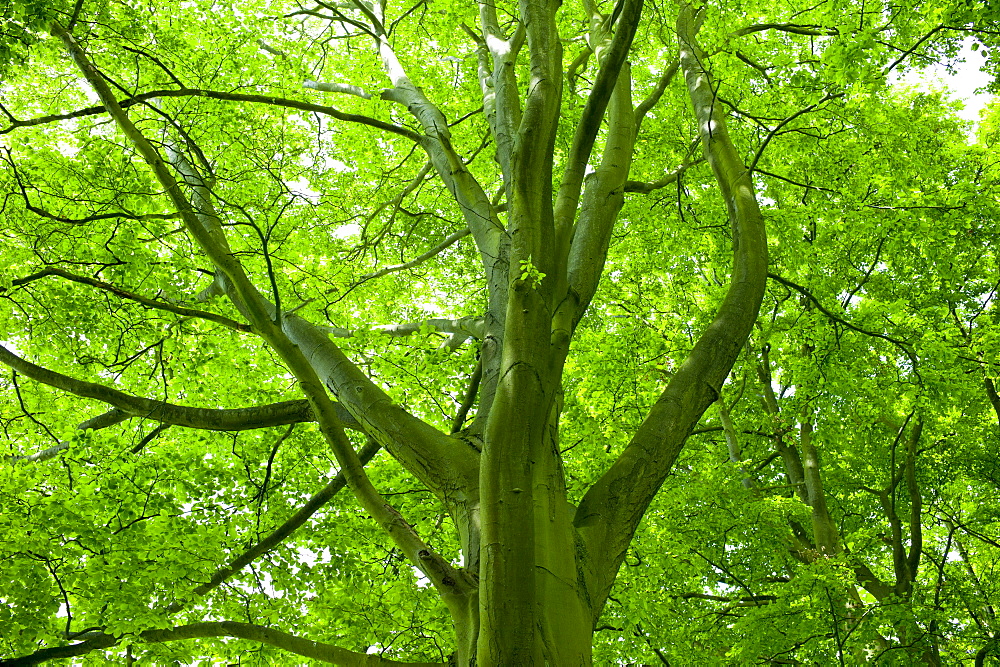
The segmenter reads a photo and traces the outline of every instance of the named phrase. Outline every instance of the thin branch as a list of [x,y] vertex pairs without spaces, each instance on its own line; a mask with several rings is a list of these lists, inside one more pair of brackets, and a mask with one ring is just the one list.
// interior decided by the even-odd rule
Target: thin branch
[[[246,94],[198,89],[185,88],[173,90],[158,90],[145,93],[122,100],[117,104],[123,109],[155,98],[176,97],[202,97],[227,101],[249,102],[295,109],[331,116],[341,121],[358,123],[403,136],[415,142],[421,142],[421,137],[418,133],[400,126],[361,115],[342,112],[333,107],[272,96]],[[103,114],[107,109],[102,105],[87,108],[64,114],[53,114],[26,120],[15,120],[7,127],[0,130],[0,135],[8,133],[16,128],[32,126],[91,115]]]
[[413,268],[436,256],[461,239],[471,234],[471,230],[467,227],[450,235],[437,245],[413,259],[404,263],[388,266],[371,273],[365,274],[352,284],[338,297],[338,301],[358,287],[371,280],[379,278],[392,273]]
[[900,56],[883,71],[883,76],[887,75],[896,67],[903,62],[907,56],[911,55],[918,47],[937,32],[946,28],[946,26],[940,25],[931,30],[915,42],[912,47],[903,52]]
[[76,0],[70,19],[67,25],[67,29],[71,31],[73,30],[79,17],[80,12],[84,3],[84,0]]
[[829,93],[818,101],[796,112],[779,122],[768,134],[756,152],[752,161],[749,167],[749,171],[753,172],[765,149],[772,139],[778,132],[781,128],[793,120],[815,109],[821,104],[832,99],[842,97],[844,93],[834,94]]
[[83,225],[102,220],[123,218],[136,221],[155,220],[171,220],[180,218],[180,213],[154,214],[135,214],[124,211],[110,213],[96,214],[82,218],[72,218],[56,215],[31,204],[26,187],[18,170],[9,148],[4,146],[3,150],[6,154],[6,160],[17,183],[24,201],[26,209],[42,217],[74,225]]
[[881,252],[887,238],[887,236],[882,236],[879,241],[874,258],[861,280],[847,295],[841,302],[842,308],[846,309],[849,305],[852,298],[867,282],[870,278],[874,270],[879,263]]
[[28,409],[25,403],[20,389],[20,385],[18,381],[18,369],[14,369],[11,374],[11,382],[15,391],[18,403],[22,413],[26,417],[32,422],[41,428],[50,438],[58,443],[58,439],[47,426],[36,418]]
[[958,520],[957,518],[949,517],[949,520],[953,522],[956,526],[960,528],[967,534],[974,537],[987,544],[1000,548],[1000,541],[974,529]]
[[147,307],[170,312],[187,317],[199,318],[221,324],[231,329],[242,332],[252,332],[250,325],[238,322],[224,316],[209,312],[176,305],[151,299],[96,279],[76,274],[54,267],[50,267],[25,277],[13,280],[11,285],[20,286],[48,276],[58,276],[70,281],[91,286],[114,294],[122,298],[137,302]]
[[799,182],[784,176],[772,173],[759,168],[755,168],[756,173],[772,177],[792,184],[800,187],[828,192],[835,194],[840,194],[838,191],[823,187]]
[[[345,476],[340,472],[322,489],[316,493],[292,516],[265,538],[217,570],[208,581],[193,590],[192,595],[202,597],[222,584],[256,559],[284,542],[293,532],[304,524],[337,493],[346,486]],[[358,457],[362,465],[367,464],[382,447],[373,439],[369,439],[365,446],[358,453]],[[184,607],[176,601],[167,608],[168,613],[175,613]]]
[[879,210],[939,210],[946,211],[962,209],[967,206],[964,204],[955,206],[937,205],[915,205],[893,206],[866,205],[864,207]]
[[690,592],[688,593],[669,595],[674,599],[696,599],[723,602],[732,603],[730,602],[743,603],[755,606],[765,603],[776,601],[778,597],[774,595],[757,595],[736,597],[720,596]]
[[142,438],[138,444],[131,449],[132,455],[137,454],[141,451],[153,440],[170,427],[170,424],[160,423],[148,434]]
[[884,334],[870,331],[857,326],[836,315],[823,306],[813,294],[806,288],[775,274],[768,273],[767,277],[799,292],[812,301],[821,312],[829,318],[856,332],[888,341],[903,351],[911,363],[914,372],[917,372],[918,361],[915,355],[904,342]]
[[760,64],[750,57],[738,50],[733,53],[739,59],[759,72],[764,79],[769,85],[773,85],[773,81],[767,73],[767,68]]
[[[185,88],[186,86],[160,59],[144,50],[130,47],[126,45],[120,45],[124,50],[138,55],[142,55],[153,62],[170,77],[179,88]],[[69,27],[70,31],[73,28]]]

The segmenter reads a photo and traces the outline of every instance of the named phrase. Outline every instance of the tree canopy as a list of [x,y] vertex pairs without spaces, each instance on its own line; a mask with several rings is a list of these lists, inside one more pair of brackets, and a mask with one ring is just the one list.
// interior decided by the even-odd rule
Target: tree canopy
[[0,372],[0,666],[44,663],[450,665],[1000,664],[1000,323],[998,257],[1000,109],[988,108],[974,140],[946,94],[897,84],[902,71],[955,61],[964,39],[986,52],[990,72],[1000,63],[1000,9],[974,0],[690,3],[650,1],[241,0],[9,0],[3,6],[0,45]]

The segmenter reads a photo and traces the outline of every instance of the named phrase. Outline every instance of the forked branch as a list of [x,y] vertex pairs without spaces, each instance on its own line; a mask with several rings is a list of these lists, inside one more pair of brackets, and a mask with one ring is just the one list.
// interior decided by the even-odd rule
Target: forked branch
[[225,239],[218,230],[207,228],[158,152],[118,105],[106,81],[74,38],[57,23],[52,23],[52,33],[62,40],[87,81],[94,89],[121,131],[136,148],[183,217],[187,231],[226,278],[231,288],[230,297],[239,304],[254,328],[281,358],[298,381],[323,435],[333,451],[355,496],[364,508],[396,543],[411,562],[425,573],[433,584],[444,596],[463,595],[473,583],[466,574],[458,570],[426,545],[411,525],[381,497],[368,478],[346,434],[321,379],[299,346],[291,341],[282,328],[282,323],[273,321],[274,307],[267,302],[250,280],[240,262],[228,249]]
[[729,137],[710,73],[704,67],[702,54],[695,38],[703,12],[686,4],[681,7],[677,22],[681,64],[706,158],[710,164],[727,205],[734,240],[734,263],[729,290],[711,325],[704,331],[625,449],[606,473],[586,492],[574,519],[592,558],[589,581],[596,622],[633,535],[645,511],[702,414],[716,399],[751,330],[764,295],[767,272],[767,246],[764,222],[755,199],[751,177]]

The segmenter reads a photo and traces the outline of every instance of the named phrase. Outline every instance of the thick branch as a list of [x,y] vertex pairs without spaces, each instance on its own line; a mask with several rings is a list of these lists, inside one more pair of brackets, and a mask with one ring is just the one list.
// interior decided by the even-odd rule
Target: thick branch
[[[212,181],[206,179],[198,169],[187,158],[184,151],[178,149],[173,141],[165,141],[165,149],[169,163],[177,170],[188,190],[191,202],[195,210],[195,217],[203,229],[215,236],[222,252],[228,255],[232,252],[222,228],[221,221],[215,209],[212,190]],[[225,294],[229,291],[226,272],[217,267],[210,285],[195,296],[197,302],[206,302],[217,296]],[[189,149],[201,155],[200,148],[178,127],[179,133]],[[239,299],[231,299],[241,313],[247,314]],[[152,104],[152,108],[159,109],[160,99],[155,99]],[[269,268],[270,262],[265,245],[264,252]],[[201,162],[207,167],[207,160],[202,156]]]
[[[907,565],[905,591],[909,592],[917,575],[919,564],[923,549],[922,521],[922,498],[916,478],[916,465],[917,447],[923,431],[923,421],[918,419],[912,430],[907,443],[906,459],[904,465],[904,477],[910,501],[909,534],[909,549],[906,559]],[[897,589],[901,583],[897,580]]]
[[[378,655],[355,652],[332,645],[304,639],[273,628],[253,624],[228,621],[195,623],[163,630],[150,630],[139,633],[138,638],[144,642],[157,643],[213,637],[234,637],[271,645],[294,654],[332,664],[356,667],[394,666],[405,667],[433,667],[447,663],[404,662],[385,659]],[[0,661],[0,667],[27,667],[51,660],[71,658],[97,650],[110,648],[118,644],[119,638],[101,633],[75,644],[39,650],[31,655]]]
[[734,263],[729,290],[713,321],[665,389],[631,441],[609,470],[586,492],[574,520],[585,541],[593,563],[589,573],[595,620],[597,620],[638,523],[666,476],[688,436],[707,407],[718,398],[723,383],[749,335],[764,294],[767,271],[767,245],[763,220],[754,196],[751,177],[731,142],[712,84],[695,40],[700,17],[690,5],[682,6],[676,26],[681,48],[680,58],[704,150],[726,202],[733,231]]
[[814,543],[821,554],[828,556],[836,556],[840,551],[839,532],[829,512],[820,469],[819,455],[813,439],[812,408],[807,404],[802,407],[800,418],[799,438],[802,454],[806,495],[806,500],[811,509]]
[[428,320],[391,325],[383,325],[364,330],[354,330],[336,327],[321,327],[322,331],[332,336],[340,338],[349,338],[362,333],[380,333],[394,337],[405,337],[426,330],[449,334],[442,347],[456,349],[469,339],[482,339],[484,334],[484,323],[482,319],[468,318],[451,319],[433,318]]
[[757,492],[758,481],[752,472],[744,465],[742,450],[736,430],[732,421],[730,410],[721,396],[717,403],[719,414],[730,462],[736,465],[744,475],[741,483],[746,490]]
[[366,91],[361,87],[349,84],[329,83],[308,80],[302,83],[304,88],[309,88],[324,92],[331,92],[349,94],[357,96],[363,99],[372,99],[371,94]]
[[730,33],[730,37],[739,37],[767,30],[776,30],[796,34],[812,36],[837,36],[839,32],[836,28],[817,25],[805,25],[786,23],[770,23],[766,24],[756,24],[735,31]]
[[[408,77],[385,35],[378,35],[376,39],[386,73],[394,87],[383,93],[382,98],[403,104],[422,126],[426,135],[422,143],[436,171],[458,205],[475,241],[487,281],[486,331],[482,348],[483,377],[479,412],[473,428],[482,429],[480,414],[487,415],[494,396],[499,376],[500,351],[502,347],[509,285],[508,236],[498,217],[496,208],[479,182],[467,167],[452,145],[447,121],[441,112]],[[501,152],[506,141],[505,134],[518,111],[502,100],[498,109],[489,95],[484,95],[484,110],[498,141],[498,159],[504,164]],[[493,33],[486,33],[485,42],[505,53],[501,61],[512,65],[520,32],[505,46],[498,46],[499,41]],[[503,87],[516,97],[516,87],[513,83],[512,67],[500,66],[498,87]],[[481,84],[488,88],[488,82],[481,78]]]
[[[557,233],[560,238],[560,254],[569,252],[569,237],[576,214],[583,180],[597,134],[609,102],[617,86],[637,29],[643,5],[643,0],[625,0],[616,31],[606,52],[602,54],[602,49],[595,49],[600,57],[600,67],[576,129],[556,201],[555,218]],[[632,118],[630,125],[634,132],[635,119],[630,105],[629,114]]]
[[409,78],[384,34],[378,33],[375,37],[386,73],[394,87],[383,92],[380,98],[403,104],[424,129],[425,133],[420,142],[428,154],[435,169],[459,206],[483,257],[484,265],[489,275],[496,252],[498,234],[503,230],[487,195],[453,147],[447,121],[441,112]]
[[242,306],[254,329],[283,360],[297,381],[356,498],[400,548],[410,561],[424,572],[436,588],[447,598],[454,595],[462,597],[472,581],[429,547],[395,509],[384,500],[368,479],[319,376],[298,345],[292,342],[283,329],[274,306],[268,303],[249,279],[244,268],[228,247],[221,230],[207,228],[157,151],[119,106],[105,80],[73,37],[54,22],[51,31],[63,41],[84,76],[97,93],[120,129],[141,155],[181,214],[188,232],[227,279],[232,288],[231,299]]
[[984,384],[985,390],[996,415],[998,421],[998,425],[1000,425],[1000,395],[997,391],[993,380],[989,377],[984,377]]
[[[484,364],[482,388],[480,399],[481,413],[485,414],[492,402],[499,375],[499,351],[502,347],[508,291],[508,237],[493,204],[480,183],[466,166],[451,143],[451,135],[444,115],[409,78],[392,48],[386,35],[380,33],[375,36],[384,69],[394,88],[382,93],[381,98],[403,104],[420,124],[426,135],[422,143],[436,171],[460,208],[478,249],[487,282],[487,304],[485,342],[482,348]],[[498,159],[505,164],[499,154],[506,140],[499,127],[508,127],[517,111],[501,100],[499,109],[485,92],[489,87],[486,72],[480,72],[480,81],[484,88],[484,110],[498,141]],[[509,43],[501,44],[498,34],[487,29],[484,40],[489,48],[503,54],[501,61],[511,65],[523,32],[519,29]],[[500,66],[499,83],[494,88],[506,87],[511,94],[517,94],[509,66]],[[477,413],[476,425],[480,423]]]
[[484,112],[496,142],[496,161],[500,165],[505,185],[509,189],[511,182],[511,159],[513,154],[516,130],[521,118],[521,103],[513,64],[526,35],[523,23],[518,23],[515,34],[508,39],[499,24],[495,2],[479,1],[482,40],[477,37],[479,57],[479,76],[484,104]]
[[[634,153],[637,128],[631,100],[631,71],[627,63],[621,67],[618,84],[609,103],[607,138],[600,165],[587,180],[583,195],[583,202],[569,250],[567,273],[570,298],[560,304],[559,315],[565,314],[565,321],[555,322],[559,327],[571,332],[582,318],[597,288],[603,272],[613,228],[624,202],[624,193],[628,188],[627,179]],[[674,178],[684,169],[677,171]]]
[[[295,315],[287,315],[282,322],[286,333],[299,347],[327,386],[350,412],[363,426],[366,432],[380,441],[397,460],[432,489],[455,488],[474,498],[478,460],[475,451],[413,416],[397,404],[341,351],[328,337],[330,332],[315,326]],[[454,326],[454,332],[469,327],[469,333],[475,333],[476,320],[441,320],[441,327],[448,323]],[[407,335],[419,329],[420,323],[399,326],[404,330],[394,332],[398,335]],[[334,330],[335,335],[351,334],[346,330]]]
[[[43,368],[16,355],[0,344],[0,362],[21,374],[34,380],[85,398],[91,398],[115,407],[127,417],[140,417],[167,424],[199,429],[221,431],[239,431],[270,427],[294,423],[316,421],[308,404],[305,400],[288,401],[247,408],[225,409],[213,409],[182,406],[128,394],[104,385],[80,380]],[[341,407],[339,411],[354,426],[358,423]],[[95,428],[85,422],[81,428]]]
[[[797,495],[803,502],[807,502],[804,471],[799,451],[794,445],[786,443],[784,439],[785,430],[778,430],[774,437],[776,452],[781,455],[789,484],[794,488]],[[771,366],[769,357],[770,345],[765,345],[761,351],[761,359],[757,367],[757,374],[761,387],[763,408],[775,422],[780,423],[780,414],[776,396],[772,384]]]

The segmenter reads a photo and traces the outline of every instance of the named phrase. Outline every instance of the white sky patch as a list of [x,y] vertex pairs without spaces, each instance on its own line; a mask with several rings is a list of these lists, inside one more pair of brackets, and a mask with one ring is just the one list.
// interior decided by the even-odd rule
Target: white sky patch
[[909,71],[898,80],[903,84],[925,89],[938,89],[945,88],[950,92],[952,99],[963,100],[965,107],[956,115],[970,121],[974,124],[973,133],[979,120],[980,111],[995,97],[993,95],[976,91],[991,83],[991,77],[981,69],[985,62],[982,50],[972,51],[974,40],[969,37],[963,44],[959,57],[965,63],[958,63],[956,74],[949,74],[943,66],[937,65],[918,71]]
[[791,397],[795,396],[795,386],[793,385],[784,388],[778,381],[772,380],[771,386],[776,396],[780,398]]
[[90,104],[96,104],[100,102],[100,99],[98,95],[88,83],[82,77],[78,81],[81,90]]
[[321,194],[313,190],[312,191],[310,182],[304,178],[300,178],[294,181],[287,181],[286,185],[292,193],[306,198],[314,202],[319,200]]
[[323,157],[325,169],[336,171],[341,173],[350,171],[350,168],[347,164],[340,160],[326,156]]
[[426,301],[415,304],[419,307],[424,311],[436,315],[443,315],[446,311],[438,304],[433,302]]
[[345,239],[357,236],[361,231],[360,225],[353,223],[348,223],[337,228],[332,234],[335,238]]
[[298,547],[297,550],[300,562],[310,567],[314,566],[317,562],[321,564],[329,563],[332,559],[332,555],[329,549],[325,548],[318,552],[305,547]]
[[79,151],[79,147],[77,145],[71,144],[65,141],[60,141],[56,144],[56,148],[64,157],[72,158],[76,156]]
[[856,294],[852,295],[847,291],[841,291],[838,297],[838,301],[842,304],[844,304],[845,309],[858,306],[856,305],[862,301],[862,297]]
[[23,358],[25,356],[25,352],[18,346],[17,342],[6,340],[0,340],[0,345],[1,345],[14,354]]
[[431,581],[415,566],[411,566],[414,574],[418,578],[416,583],[418,587],[423,588],[427,587],[431,585]]

